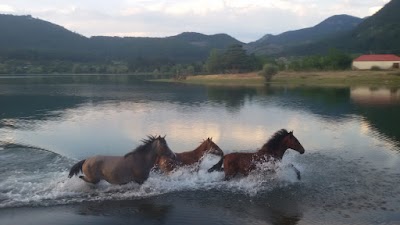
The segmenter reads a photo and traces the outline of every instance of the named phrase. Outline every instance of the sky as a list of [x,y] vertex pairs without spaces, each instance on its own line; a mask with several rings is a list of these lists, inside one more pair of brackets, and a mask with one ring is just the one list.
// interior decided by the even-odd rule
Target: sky
[[363,18],[372,15],[385,5],[390,0],[201,0],[103,0],[0,0],[0,14],[29,15],[60,25],[70,30],[88,37],[99,35],[111,36],[162,37],[173,36],[183,32],[197,32],[209,35],[220,33],[225,33],[245,43],[255,41],[267,34],[279,34],[286,31],[299,29],[313,26],[333,15],[346,14]]

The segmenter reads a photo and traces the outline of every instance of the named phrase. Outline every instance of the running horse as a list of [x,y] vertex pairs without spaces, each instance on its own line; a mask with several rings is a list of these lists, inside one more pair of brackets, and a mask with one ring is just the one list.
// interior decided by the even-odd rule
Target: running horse
[[202,142],[197,148],[191,151],[184,152],[180,153],[175,153],[176,158],[172,158],[167,156],[160,156],[157,160],[156,164],[156,168],[166,173],[168,173],[175,169],[179,167],[186,166],[194,165],[196,163],[200,161],[205,154],[212,154],[218,156],[223,157],[224,154],[220,147],[212,141],[212,138],[208,138]]
[[[301,144],[293,134],[293,131],[289,132],[285,129],[281,129],[274,134],[257,152],[253,153],[231,153],[226,155],[216,164],[208,170],[208,172],[219,171],[224,171],[225,175],[225,180],[228,180],[240,173],[246,176],[253,170],[257,168],[257,164],[267,161],[275,162],[276,161],[280,161],[288,148],[292,149],[302,154],[306,151]],[[295,170],[298,179],[300,180],[300,172],[291,164],[290,166]],[[221,168],[223,163],[223,169]]]
[[148,136],[147,139],[142,140],[143,144],[139,146],[133,151],[128,153],[124,156],[94,156],[81,161],[72,166],[68,177],[70,178],[82,171],[84,175],[78,177],[89,183],[97,184],[101,180],[105,180],[112,184],[125,184],[132,181],[141,184],[149,177],[150,170],[154,167],[157,157],[163,156],[167,157],[174,158],[174,154],[168,146],[165,137]]

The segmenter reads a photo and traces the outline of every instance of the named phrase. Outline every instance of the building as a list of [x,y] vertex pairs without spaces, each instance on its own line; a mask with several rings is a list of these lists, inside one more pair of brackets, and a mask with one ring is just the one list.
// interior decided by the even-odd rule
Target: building
[[363,55],[353,60],[352,67],[353,69],[358,70],[382,69],[399,69],[400,67],[400,57],[392,54],[375,54],[373,55]]

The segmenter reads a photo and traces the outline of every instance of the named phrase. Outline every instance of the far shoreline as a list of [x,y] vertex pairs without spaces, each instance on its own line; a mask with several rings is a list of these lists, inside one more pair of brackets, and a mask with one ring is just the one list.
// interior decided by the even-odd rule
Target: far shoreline
[[265,80],[258,72],[254,72],[237,74],[224,74],[198,75],[188,76],[183,79],[178,80],[176,79],[164,79],[152,80],[159,82],[172,82],[192,84],[215,85],[238,86],[263,86],[267,84],[274,85],[294,85],[327,86],[343,86],[366,85],[393,86],[400,86],[400,70],[380,71],[365,71],[347,70],[345,71],[303,71],[299,72],[295,71],[282,71],[272,77],[271,81],[267,82]]

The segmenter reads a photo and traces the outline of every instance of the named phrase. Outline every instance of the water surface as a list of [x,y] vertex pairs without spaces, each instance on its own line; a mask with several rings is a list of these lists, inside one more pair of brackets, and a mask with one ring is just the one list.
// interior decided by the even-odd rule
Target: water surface
[[[126,223],[157,224],[393,224],[400,223],[400,190],[398,186],[400,179],[400,130],[398,126],[400,111],[400,89],[380,87],[323,88],[319,87],[212,87],[191,85],[142,82],[132,77],[84,77],[48,77],[0,78],[0,215],[3,224],[42,224],[54,222],[61,224],[122,224]],[[304,155],[288,150],[275,175],[266,172],[270,165],[263,165],[248,177],[241,177],[228,182],[223,180],[223,173],[205,171],[219,159],[207,156],[196,173],[189,168],[181,169],[168,176],[153,172],[144,185],[131,184],[116,186],[103,182],[95,186],[86,184],[78,178],[67,179],[68,169],[79,160],[97,154],[122,155],[136,147],[146,135],[165,135],[170,148],[177,152],[192,150],[205,138],[210,137],[227,153],[239,151],[254,151],[261,147],[273,133],[282,128],[291,129],[307,151]],[[298,182],[293,171],[287,168],[287,164],[293,164],[302,172],[302,180]]]

